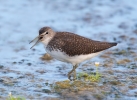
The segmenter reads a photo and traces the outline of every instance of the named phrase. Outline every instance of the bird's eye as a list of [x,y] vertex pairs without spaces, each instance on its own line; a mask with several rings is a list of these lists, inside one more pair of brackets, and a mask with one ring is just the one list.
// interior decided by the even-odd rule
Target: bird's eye
[[45,33],[48,34],[48,32]]

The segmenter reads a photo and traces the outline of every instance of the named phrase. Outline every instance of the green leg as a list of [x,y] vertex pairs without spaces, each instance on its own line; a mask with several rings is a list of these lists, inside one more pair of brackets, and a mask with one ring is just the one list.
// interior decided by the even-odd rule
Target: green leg
[[68,79],[71,80],[71,75],[74,71],[74,75],[73,78],[76,79],[76,71],[74,70],[78,67],[77,63],[74,67],[73,65],[73,69],[68,73]]
[[73,80],[76,80],[76,68],[73,73]]

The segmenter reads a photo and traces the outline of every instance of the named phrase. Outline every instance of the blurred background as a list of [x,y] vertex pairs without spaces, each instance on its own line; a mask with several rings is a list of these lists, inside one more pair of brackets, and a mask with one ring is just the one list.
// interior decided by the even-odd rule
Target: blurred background
[[[50,81],[62,80],[67,79],[66,74],[71,69],[71,65],[55,60],[50,61],[46,62],[40,59],[41,56],[46,53],[44,46],[40,44],[34,47],[34,49],[30,50],[31,44],[28,43],[37,36],[38,32],[41,27],[48,26],[52,27],[56,31],[67,31],[75,33],[91,39],[102,41],[116,42],[120,43],[117,46],[111,49],[115,52],[127,52],[127,50],[131,50],[135,54],[131,55],[122,56],[122,57],[117,56],[117,58],[129,58],[131,62],[135,62],[137,60],[136,56],[137,44],[137,0],[1,0],[0,3],[0,63],[1,67],[0,72],[0,88],[0,93],[1,97],[7,97],[8,92],[12,91],[15,94],[29,95],[34,94],[40,94],[45,96],[45,94],[39,93],[37,89],[36,85],[39,84],[39,80],[44,82],[40,84],[43,86],[45,80]],[[96,58],[92,61],[102,61],[101,58]],[[59,72],[57,68],[64,68],[63,71]],[[9,88],[9,83],[14,85]],[[35,80],[35,84],[31,81]]]
[[100,40],[119,41],[120,41],[118,36],[122,35],[131,34],[131,38],[136,37],[133,35],[136,35],[136,30],[134,34],[134,31],[136,28],[137,23],[136,18],[137,14],[135,12],[137,9],[135,6],[137,1],[133,0],[129,1],[117,0],[106,0],[102,1],[94,0],[87,0],[83,1],[83,0],[78,1],[70,0],[71,1],[55,0],[54,2],[49,0],[42,0],[36,1],[38,0],[34,0],[14,1],[8,0],[6,1],[1,1],[0,8],[0,19],[1,23],[0,24],[1,44],[8,42],[20,42],[15,44],[14,45],[14,46],[19,44],[19,43],[23,42],[24,43],[19,46],[26,48],[30,46],[26,43],[28,42],[38,35],[38,31],[41,27],[45,26],[49,26],[53,28],[58,31],[68,31],[72,32],[88,37],[92,39],[101,38]]

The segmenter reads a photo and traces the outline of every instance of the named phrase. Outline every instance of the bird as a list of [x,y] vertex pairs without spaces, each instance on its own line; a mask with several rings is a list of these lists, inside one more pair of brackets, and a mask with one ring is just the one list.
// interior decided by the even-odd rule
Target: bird
[[[42,42],[44,45],[47,53],[51,55],[54,58],[63,62],[71,63],[73,65],[73,69],[67,75],[69,80],[77,80],[76,79],[76,69],[81,62],[88,60],[96,56],[102,52],[103,51],[107,49],[117,45],[117,43],[113,42],[109,42],[99,41],[93,40],[79,35],[71,32],[58,32],[54,31],[51,27],[44,26],[46,27],[42,27],[39,31],[39,35],[34,39],[29,43],[31,43],[36,40],[37,40],[36,43],[30,48],[33,48],[37,43]],[[71,74],[73,73],[73,79],[71,78]]]

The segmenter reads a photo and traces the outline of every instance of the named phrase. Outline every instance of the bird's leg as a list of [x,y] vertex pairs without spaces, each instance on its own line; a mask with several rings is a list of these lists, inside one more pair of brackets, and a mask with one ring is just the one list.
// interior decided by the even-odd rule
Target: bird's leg
[[73,72],[73,80],[76,80],[76,68]]
[[76,71],[74,70],[78,67],[77,63],[74,67],[73,65],[73,69],[68,73],[68,79],[71,80],[71,75],[73,71],[74,73],[73,79],[74,78],[76,78]]
[[76,80],[76,68],[78,67],[77,63],[74,67],[75,67],[75,70],[73,72],[73,80]]

